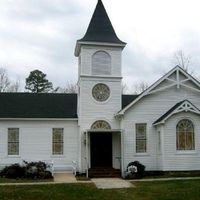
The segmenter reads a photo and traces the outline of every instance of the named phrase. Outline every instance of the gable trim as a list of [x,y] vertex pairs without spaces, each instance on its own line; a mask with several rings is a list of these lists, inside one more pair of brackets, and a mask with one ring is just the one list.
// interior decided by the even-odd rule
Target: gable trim
[[[146,90],[142,93],[133,101],[124,108],[117,113],[116,115],[124,115],[125,112],[136,103],[145,96],[161,91],[172,87],[176,85],[177,85],[177,89],[179,89],[181,85],[182,86],[191,89],[197,92],[200,92],[200,83],[193,77],[181,68],[181,67],[177,65],[176,67],[175,67],[162,77],[152,85]],[[154,90],[162,81],[167,80],[172,82],[170,85],[162,87],[163,88],[156,89]],[[199,89],[194,88],[184,84],[188,81],[192,81]],[[176,72],[176,80],[175,80],[168,78],[172,73]],[[186,79],[182,80],[180,80],[180,72],[187,77]]]
[[200,110],[194,105],[189,101],[187,100],[183,100],[185,101],[182,101],[178,103],[170,109],[163,115],[152,124],[155,126],[160,124],[164,124],[166,120],[170,118],[172,115],[177,114],[183,112],[191,112],[197,114],[199,114],[200,116]]

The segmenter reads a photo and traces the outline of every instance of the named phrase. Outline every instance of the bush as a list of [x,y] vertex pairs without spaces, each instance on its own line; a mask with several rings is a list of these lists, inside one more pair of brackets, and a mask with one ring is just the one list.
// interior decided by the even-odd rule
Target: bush
[[26,173],[25,173],[27,178],[41,179],[45,179],[52,178],[51,172],[47,171],[47,167],[46,163],[40,161],[38,162],[33,162],[27,163],[29,162],[24,161],[26,165]]
[[3,177],[8,178],[12,178],[16,179],[19,178],[23,178],[25,175],[25,167],[21,166],[18,164],[13,164],[9,166],[7,166],[0,172],[0,176]]
[[144,177],[145,171],[145,166],[138,161],[133,161],[135,162],[130,162],[127,167],[126,179],[127,178],[131,178],[129,179],[138,178],[136,179]]
[[17,179],[18,178],[24,178],[41,179],[48,179],[52,178],[52,176],[51,172],[47,170],[47,166],[46,163],[40,161],[38,162],[28,162],[24,161],[24,165],[22,166],[18,164],[13,164],[9,166],[6,166],[0,173],[0,177],[11,178]]
[[42,162],[38,161],[40,162],[31,162],[29,163],[24,161],[26,164],[26,177],[35,178],[37,178],[39,176],[39,172],[45,171],[46,167],[46,164]]

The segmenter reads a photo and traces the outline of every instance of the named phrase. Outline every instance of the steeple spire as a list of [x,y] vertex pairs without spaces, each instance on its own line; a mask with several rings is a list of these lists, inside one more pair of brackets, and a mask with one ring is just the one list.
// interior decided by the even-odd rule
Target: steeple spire
[[103,4],[101,0],[98,0],[96,7],[89,25],[85,35],[82,39],[81,39],[77,41],[84,42],[102,42],[120,44],[124,45],[127,43],[122,42],[117,36],[116,34],[109,18]]

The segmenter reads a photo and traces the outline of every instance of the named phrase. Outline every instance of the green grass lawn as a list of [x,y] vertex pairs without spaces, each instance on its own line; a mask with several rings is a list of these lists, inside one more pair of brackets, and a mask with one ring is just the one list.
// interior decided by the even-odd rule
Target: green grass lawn
[[31,182],[29,183],[36,182],[53,182],[53,179],[16,179],[4,178],[0,178],[0,183],[26,183]]
[[88,200],[200,200],[200,180],[182,180],[180,181],[146,182],[140,182],[134,183],[136,186],[136,188],[123,189],[107,190],[98,189],[92,184],[67,184],[45,185],[21,186],[0,186],[0,199],[3,200],[40,200]]

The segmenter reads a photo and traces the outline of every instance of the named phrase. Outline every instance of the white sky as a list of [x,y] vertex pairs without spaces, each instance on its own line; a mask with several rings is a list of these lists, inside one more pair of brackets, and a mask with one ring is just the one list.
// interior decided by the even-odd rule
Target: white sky
[[[83,38],[98,0],[0,0],[0,67],[6,68],[11,79],[15,79],[20,78],[23,86],[25,79],[31,70],[38,69],[47,74],[47,78],[53,82],[54,87],[59,86],[63,86],[69,81],[77,82],[77,59],[74,55],[74,49],[77,39]],[[176,51],[182,50],[186,56],[190,56],[192,61],[190,65],[191,70],[196,76],[200,75],[200,10],[200,0],[195,0],[102,0],[107,11],[111,21],[118,36],[121,40],[127,42],[127,46],[124,50],[122,67],[124,80],[130,88],[137,82],[144,81],[151,84],[176,65],[173,57]]]

